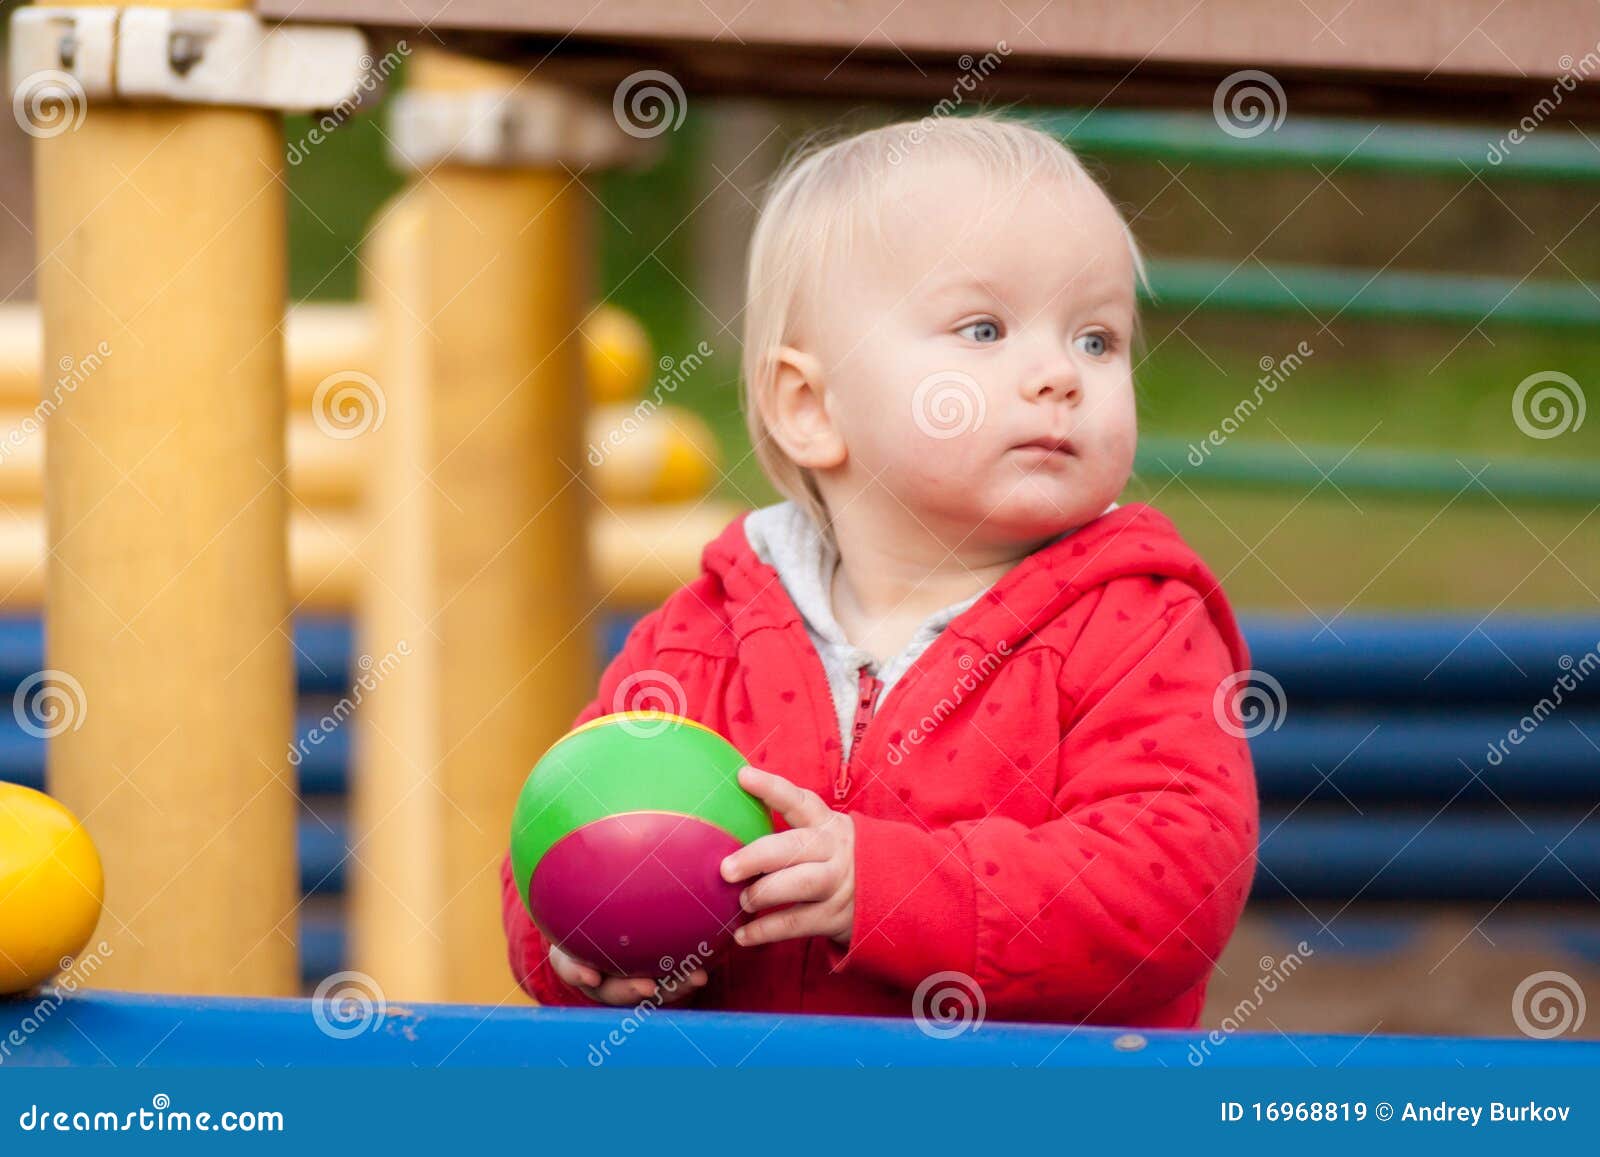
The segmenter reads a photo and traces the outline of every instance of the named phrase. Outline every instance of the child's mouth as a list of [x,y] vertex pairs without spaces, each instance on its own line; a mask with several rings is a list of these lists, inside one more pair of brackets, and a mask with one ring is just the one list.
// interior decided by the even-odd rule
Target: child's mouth
[[1074,456],[1075,452],[1070,441],[1064,438],[1043,437],[1013,446],[1013,451],[1033,460],[1041,462],[1067,459]]

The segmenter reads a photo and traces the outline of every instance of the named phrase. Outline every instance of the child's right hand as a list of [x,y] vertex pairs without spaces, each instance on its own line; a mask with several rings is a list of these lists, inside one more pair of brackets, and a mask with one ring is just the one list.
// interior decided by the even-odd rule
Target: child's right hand
[[659,988],[661,1003],[668,1004],[681,999],[708,982],[706,970],[701,967],[675,983],[659,984],[655,979],[603,975],[597,970],[576,960],[553,945],[549,957],[552,968],[560,979],[596,1001],[613,1006],[633,1005],[656,997]]

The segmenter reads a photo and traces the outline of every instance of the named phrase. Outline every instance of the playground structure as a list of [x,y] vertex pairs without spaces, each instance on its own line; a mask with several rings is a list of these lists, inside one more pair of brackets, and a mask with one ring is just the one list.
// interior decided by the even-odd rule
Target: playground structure
[[[446,112],[469,96],[519,127],[488,160],[430,159],[373,228],[361,309],[293,309],[283,318],[282,200],[274,110],[92,98],[80,129],[39,143],[42,365],[80,360],[106,340],[116,349],[60,406],[40,473],[38,438],[0,464],[0,493],[23,510],[42,496],[49,521],[16,515],[0,534],[0,563],[14,608],[49,603],[44,654],[24,621],[0,631],[6,678],[49,665],[82,683],[83,725],[52,738],[47,778],[32,742],[9,746],[19,780],[42,781],[90,822],[108,869],[106,934],[128,943],[94,980],[105,987],[200,994],[286,995],[344,965],[365,970],[399,999],[501,1001],[508,996],[493,880],[514,795],[532,758],[566,727],[594,684],[595,648],[596,608],[640,609],[694,572],[699,547],[732,511],[697,501],[712,480],[700,434],[683,433],[672,461],[700,467],[687,482],[650,467],[644,438],[626,439],[585,477],[579,463],[626,411],[584,413],[582,324],[595,319],[585,246],[587,207],[570,171],[624,160],[637,149],[602,106],[576,99],[641,66],[611,38],[637,32],[561,5],[426,4],[414,15],[371,0],[267,1],[258,10],[287,18],[575,37],[544,72],[453,52],[418,50],[407,90]],[[1339,648],[1297,624],[1250,623],[1256,659],[1308,713],[1255,740],[1265,808],[1259,897],[1574,900],[1582,880],[1600,878],[1600,829],[1567,825],[1556,808],[1593,801],[1590,752],[1552,728],[1481,779],[1457,765],[1505,726],[1491,709],[1535,702],[1558,655],[1595,644],[1577,620],[1496,628],[1511,668],[1459,623],[1358,623]],[[1073,22],[1071,43],[1048,9],[995,78],[1038,101],[1103,96],[1130,63],[1146,61],[1122,98],[1207,103],[1218,76],[1247,59],[1299,87],[1307,108],[1443,112],[1441,90],[1517,109],[1551,84],[1555,59],[1595,17],[1579,5],[1522,23],[1457,0],[1444,7],[1489,21],[1510,52],[1393,31],[1402,17],[1359,2],[1346,41],[1316,36],[1308,15],[1236,0],[1203,30],[1185,25],[1153,47],[1119,25]],[[666,10],[650,51],[693,91],[810,91],[824,85],[816,53],[867,43],[834,84],[873,94],[944,96],[887,59],[886,43],[941,62],[994,36],[994,11],[952,4],[903,28],[894,14],[833,13],[800,33],[767,14],[730,41],[700,12]],[[1256,312],[1311,307],[1391,318],[1593,327],[1600,309],[1587,289],[1301,269],[1270,278],[1192,262],[1155,268],[1156,296],[1166,304]],[[1307,163],[1329,158],[1401,168],[1460,166],[1468,138],[1351,142],[1333,121],[1250,150],[1231,137],[1199,149],[1194,120],[1105,110],[1061,125],[1085,151],[1194,149],[1216,164]],[[328,438],[303,412],[327,377],[355,371],[381,383],[384,419],[357,439]],[[1381,714],[1385,744],[1342,766],[1336,786],[1362,803],[1477,806],[1427,826],[1331,817],[1327,776]],[[1598,179],[1597,155],[1535,139],[1495,173],[1506,180]],[[364,699],[355,726],[306,743],[323,707],[404,642],[408,650]],[[0,398],[11,409],[34,388],[13,368],[34,322],[16,313],[0,325]],[[1529,468],[1519,485],[1543,500],[1595,501],[1595,475]],[[1363,476],[1372,488],[1426,489],[1437,462],[1387,460]],[[1252,470],[1215,461],[1195,470],[1215,483],[1283,482],[1278,466]],[[1182,447],[1146,444],[1140,466],[1184,471]],[[1492,795],[1552,810],[1532,828],[1495,809]],[[190,188],[200,156],[237,162],[210,166],[203,197]],[[354,623],[292,613],[360,610]],[[1593,94],[1580,90],[1569,111],[1594,116]],[[309,707],[294,719],[290,671]],[[226,1013],[266,1024],[269,1006]],[[593,508],[632,502],[627,518]],[[29,584],[48,554],[45,589]],[[326,901],[349,895],[344,920]]]
[[[602,581],[620,605],[643,606],[659,600],[698,571],[698,554],[691,541],[724,525],[729,508],[704,500],[718,473],[719,450],[703,419],[680,407],[643,397],[656,366],[639,323],[612,307],[600,307],[584,332],[585,372],[594,405],[588,416],[586,446],[603,445],[588,481],[603,507],[591,525],[591,550]],[[373,377],[375,334],[369,306],[309,306],[291,307],[284,321],[288,384],[287,473],[291,502],[289,556],[294,605],[317,610],[351,610],[357,596],[363,486],[370,473],[368,427],[381,424],[388,403]],[[0,452],[0,499],[8,507],[0,526],[0,602],[15,609],[40,606],[44,584],[45,530],[41,502],[44,480],[45,417],[102,363],[102,358],[46,383],[39,382],[41,328],[36,308],[0,306],[0,428],[17,434]],[[629,436],[606,440],[626,426]]]
[[[348,508],[359,504],[366,466],[360,435],[377,422],[372,372],[377,360],[375,325],[369,306],[303,304],[287,309],[284,324],[289,421],[286,426],[290,492],[305,506]],[[620,439],[594,465],[593,486],[602,500],[624,506],[702,499],[716,478],[717,451],[712,436],[699,416],[656,398],[643,399],[656,371],[649,339],[638,322],[616,307],[601,305],[594,308],[580,336],[584,354],[583,375],[592,404],[587,441],[591,444],[620,425],[633,411],[644,437]],[[43,490],[43,441],[28,424],[30,409],[43,408],[46,416],[105,360],[101,357],[40,380],[42,326],[36,306],[0,305],[0,424],[20,435],[0,459],[0,497],[38,502]]]
[[[1130,1032],[1113,1028],[986,1023],[982,1030],[946,1040],[923,1032],[914,1021],[822,1016],[791,1017],[711,1012],[697,1014],[690,1032],[638,1032],[617,1048],[608,1041],[619,1015],[609,1010],[542,1011],[458,1006],[368,1008],[336,1037],[321,1030],[299,1001],[185,998],[95,992],[73,998],[78,1032],[62,1017],[47,1021],[30,1040],[30,1062],[37,1065],[243,1068],[297,1066],[408,1068],[518,1066],[579,1069],[604,1065],[740,1069],[792,1068],[817,1064],[818,1058],[846,1056],[863,1067],[922,1068],[932,1066],[1012,1068],[1102,1066],[1181,1069],[1192,1065],[1198,1035],[1172,1031]],[[1362,1040],[1340,1035],[1242,1033],[1209,1063],[1224,1067],[1299,1068],[1492,1067],[1503,1070],[1600,1064],[1600,1043],[1479,1040],[1374,1035]],[[0,1005],[0,1029],[10,1028],[14,1006]]]
[[[298,610],[335,612],[366,623],[377,657],[415,659],[412,640],[385,633],[387,582],[367,580],[367,553],[387,546],[383,524],[393,496],[367,488],[406,485],[407,438],[423,399],[380,386],[373,372],[383,366],[387,382],[415,381],[415,367],[385,364],[375,306],[298,306],[287,315],[287,487],[292,507],[289,524],[290,593]],[[590,402],[584,437],[591,486],[600,508],[588,522],[587,552],[611,607],[637,609],[659,601],[698,572],[699,549],[737,510],[707,497],[718,470],[718,447],[702,419],[660,398],[672,386],[670,358],[658,365],[639,323],[612,306],[592,310],[580,335]],[[54,385],[38,381],[40,324],[37,310],[14,306],[0,313],[0,403],[12,406],[5,427],[25,433],[0,461],[0,491],[10,515],[0,527],[0,577],[10,611],[36,610],[41,600],[46,553],[44,515],[29,508],[42,499],[46,419],[116,355],[109,352]],[[385,663],[377,673],[392,683],[384,694],[359,695],[370,737],[360,745],[367,784],[408,784],[407,792],[384,802],[378,815],[426,804],[421,783],[404,772],[417,747],[399,750],[394,739],[420,707],[414,700],[379,715],[412,684]],[[347,834],[342,813],[336,825],[299,833],[309,894],[344,888],[346,863],[361,840]],[[333,622],[322,633],[338,640],[334,647],[309,642],[296,647],[310,669],[298,679],[302,689],[341,696],[370,664],[347,654],[351,634]],[[441,870],[422,837],[388,847],[377,840],[363,858],[392,887],[409,876],[423,881]],[[400,284],[416,258],[416,220],[397,205],[388,230],[373,238],[371,261],[390,263],[390,284]],[[401,963],[426,959],[418,945],[396,943],[384,958],[366,960],[373,971],[407,986]],[[29,737],[18,728],[11,750],[22,758],[3,767],[0,777],[43,787],[26,752]],[[301,775],[299,791],[346,793],[350,780],[341,761],[335,773]],[[318,763],[323,734],[298,731],[290,764]],[[343,957],[343,923],[311,918],[309,936],[338,944]],[[399,918],[385,912],[367,923],[393,930]],[[327,750],[346,752],[350,735],[343,734]],[[41,395],[48,400],[33,416],[24,407]],[[410,319],[388,318],[390,331],[406,329]],[[340,672],[336,682],[312,672]],[[26,637],[26,620],[12,620]]]

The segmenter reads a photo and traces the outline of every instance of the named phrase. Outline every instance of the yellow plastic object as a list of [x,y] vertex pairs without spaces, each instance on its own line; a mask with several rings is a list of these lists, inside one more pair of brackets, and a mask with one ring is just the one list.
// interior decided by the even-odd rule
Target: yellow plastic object
[[583,347],[590,399],[598,406],[633,399],[642,393],[651,376],[653,366],[650,340],[642,325],[630,314],[616,306],[602,305],[595,309],[582,326]]
[[706,495],[718,477],[720,456],[714,432],[698,414],[677,406],[661,406],[647,413],[635,406],[620,404],[596,408],[590,416],[588,461],[595,468],[592,482],[603,502],[622,504],[672,503],[688,501]]
[[25,991],[57,974],[88,942],[100,917],[103,897],[103,874],[97,850],[82,825],[63,805],[46,795],[14,784],[0,783],[0,995]]

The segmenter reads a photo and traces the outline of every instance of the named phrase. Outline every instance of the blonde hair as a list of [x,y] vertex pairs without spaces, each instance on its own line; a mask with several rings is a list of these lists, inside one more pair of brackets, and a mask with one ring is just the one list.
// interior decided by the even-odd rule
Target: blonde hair
[[[977,162],[988,174],[1028,180],[1037,175],[1097,184],[1076,154],[1058,138],[1023,121],[987,113],[898,122],[829,141],[824,134],[811,135],[794,148],[771,180],[750,242],[743,335],[741,398],[753,452],[775,489],[802,507],[825,533],[831,532],[827,507],[811,472],[793,462],[774,439],[764,420],[760,401],[770,395],[776,377],[775,351],[792,340],[806,304],[816,301],[826,257],[837,252],[848,255],[862,229],[876,236],[881,228],[881,195],[904,160],[957,157]],[[1124,228],[1138,283],[1148,287],[1143,257],[1124,219]]]

